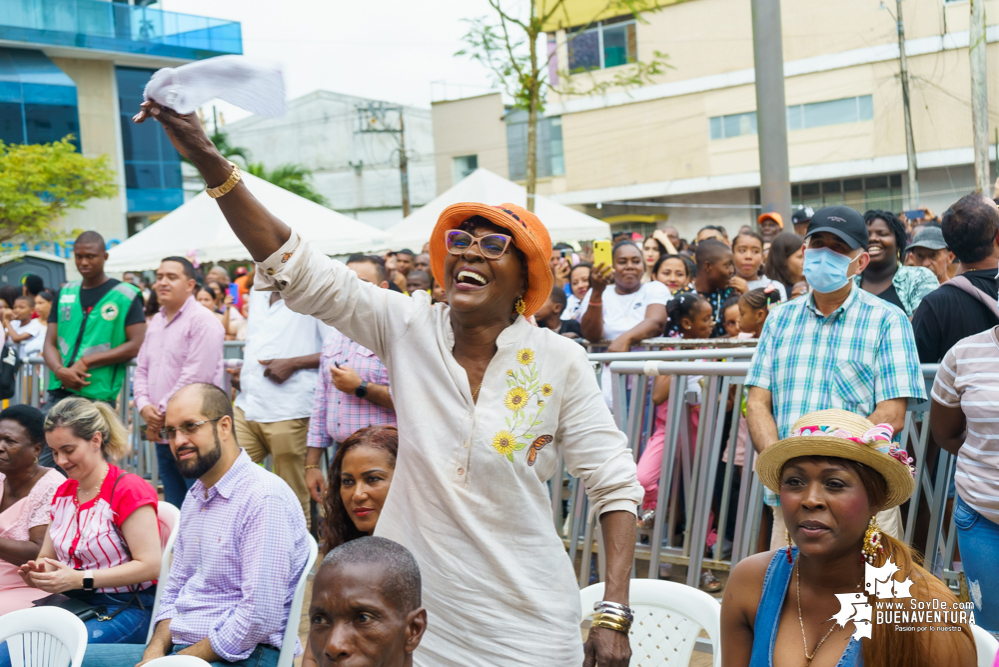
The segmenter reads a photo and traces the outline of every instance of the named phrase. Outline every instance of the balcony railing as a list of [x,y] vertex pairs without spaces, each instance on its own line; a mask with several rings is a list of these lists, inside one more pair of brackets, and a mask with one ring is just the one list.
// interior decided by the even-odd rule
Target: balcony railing
[[241,24],[237,22],[98,0],[1,0],[0,5],[0,40],[4,40],[129,53],[171,58],[198,59],[217,55],[242,53]]

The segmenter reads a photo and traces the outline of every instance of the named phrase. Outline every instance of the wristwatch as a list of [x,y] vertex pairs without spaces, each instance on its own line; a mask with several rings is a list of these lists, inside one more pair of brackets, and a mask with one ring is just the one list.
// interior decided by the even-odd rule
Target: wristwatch
[[93,591],[94,587],[94,582],[93,573],[90,571],[84,571],[83,576],[83,591]]
[[355,396],[359,398],[365,398],[367,393],[367,389],[368,381],[363,381],[355,390]]

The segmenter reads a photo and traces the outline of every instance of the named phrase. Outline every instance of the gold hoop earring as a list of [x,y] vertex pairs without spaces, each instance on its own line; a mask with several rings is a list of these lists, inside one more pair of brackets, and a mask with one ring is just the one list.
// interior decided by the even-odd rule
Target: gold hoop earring
[[785,536],[787,544],[787,560],[789,564],[793,564],[793,558],[791,553],[793,544],[790,537],[788,530],[785,530]]
[[526,304],[522,297],[518,297],[518,298],[515,302],[515,310],[518,314],[523,316],[526,311]]
[[883,549],[882,544],[882,537],[881,530],[877,522],[875,517],[872,517],[865,533],[862,552],[863,557],[866,562],[873,565],[876,557]]

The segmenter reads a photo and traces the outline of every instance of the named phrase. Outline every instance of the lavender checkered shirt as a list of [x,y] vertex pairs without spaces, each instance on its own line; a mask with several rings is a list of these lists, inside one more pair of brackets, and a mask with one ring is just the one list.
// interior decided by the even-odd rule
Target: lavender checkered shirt
[[188,492],[183,504],[169,577],[162,594],[159,612],[153,622],[169,619],[174,645],[191,645],[207,637],[215,653],[231,663],[247,658],[259,643],[281,648],[295,587],[309,553],[306,526],[299,501],[283,480],[253,463],[243,449],[237,459],[219,482],[207,490],[199,479]]
[[328,447],[334,443],[341,443],[357,430],[373,425],[397,425],[395,411],[338,390],[333,384],[330,368],[335,361],[356,371],[362,380],[374,384],[389,385],[388,372],[378,357],[371,351],[356,343],[340,332],[336,331],[325,339],[321,353],[319,368],[319,380],[316,387],[307,442],[309,447]]

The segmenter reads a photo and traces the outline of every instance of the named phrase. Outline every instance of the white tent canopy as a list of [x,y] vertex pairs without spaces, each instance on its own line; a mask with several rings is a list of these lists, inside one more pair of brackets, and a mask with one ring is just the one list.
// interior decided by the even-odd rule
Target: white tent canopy
[[[428,241],[442,211],[451,204],[462,202],[477,202],[492,205],[508,203],[526,207],[526,189],[485,169],[479,168],[449,189],[409,216],[387,230],[393,248],[409,247],[417,251]],[[553,243],[610,238],[610,225],[597,219],[541,196],[535,196],[535,213],[546,227]]]
[[[198,262],[238,261],[251,259],[250,254],[234,234],[216,202],[204,191],[148,227],[110,250],[105,269],[110,272],[157,269],[162,258],[168,256],[186,256],[196,249]],[[290,226],[325,255],[340,255],[386,248],[386,234],[382,231],[317,204],[243,171],[242,178],[253,194],[270,212]]]

